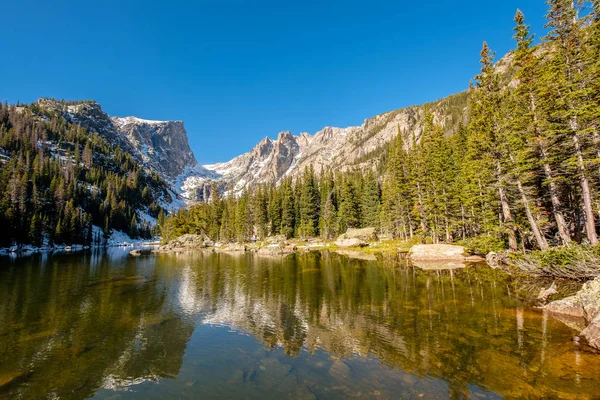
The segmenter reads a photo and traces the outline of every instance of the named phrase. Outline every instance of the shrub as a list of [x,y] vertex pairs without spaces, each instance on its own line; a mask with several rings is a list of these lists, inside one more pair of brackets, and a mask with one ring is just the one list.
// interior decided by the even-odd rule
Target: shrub
[[529,253],[516,253],[510,254],[508,261],[509,265],[517,269],[530,275],[552,277],[558,277],[572,279],[585,279],[600,276],[600,246],[594,246],[572,245],[574,246],[552,248],[545,251],[533,251]]

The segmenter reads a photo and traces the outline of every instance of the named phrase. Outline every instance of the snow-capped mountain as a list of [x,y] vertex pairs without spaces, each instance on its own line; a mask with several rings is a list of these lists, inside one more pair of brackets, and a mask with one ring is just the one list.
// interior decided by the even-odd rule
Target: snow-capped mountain
[[166,181],[172,184],[187,170],[197,166],[197,162],[189,146],[186,130],[182,121],[157,121],[141,119],[136,117],[111,117],[105,113],[97,102],[87,101],[76,104],[65,104],[52,99],[40,99],[37,104],[45,110],[57,112],[66,120],[79,125],[100,135],[110,142],[118,144],[122,150],[129,152],[134,158],[144,166],[156,172]]
[[[329,168],[333,168],[337,171],[376,168],[382,163],[385,147],[399,132],[403,134],[407,143],[420,138],[424,113],[424,106],[414,106],[382,114],[365,120],[362,125],[344,128],[326,127],[312,135],[305,133],[296,136],[287,131],[280,133],[275,141],[265,136],[252,150],[226,162],[203,166],[196,175],[193,171],[188,171],[187,175],[178,179],[178,187],[186,199],[193,201],[207,200],[210,186],[214,183],[224,192],[238,194],[244,189],[262,183],[278,184],[283,177],[290,176],[294,179],[302,173],[307,166],[312,166],[317,174]],[[443,126],[448,134],[454,131],[460,122],[464,122],[466,107],[466,92],[429,104],[429,106],[437,123]]]
[[[277,184],[286,176],[297,178],[307,166],[312,166],[318,175],[327,168],[344,171],[356,168],[362,169],[375,168],[382,163],[385,147],[400,131],[408,142],[418,140],[421,134],[424,106],[415,106],[397,110],[366,119],[362,125],[344,128],[326,127],[312,135],[305,133],[296,136],[288,131],[280,132],[275,140],[265,137],[253,149],[226,162],[209,165],[200,165],[196,160],[189,146],[187,134],[182,121],[161,121],[147,120],[135,117],[109,117],[96,102],[88,101],[77,104],[67,104],[49,99],[41,99],[37,102],[41,108],[59,113],[64,118],[102,136],[112,143],[118,144],[122,150],[129,152],[144,167],[159,174],[173,189],[175,207],[208,199],[214,184],[220,192],[238,194],[245,189],[262,183]],[[466,92],[429,104],[437,122],[450,133],[464,120],[466,105]]]

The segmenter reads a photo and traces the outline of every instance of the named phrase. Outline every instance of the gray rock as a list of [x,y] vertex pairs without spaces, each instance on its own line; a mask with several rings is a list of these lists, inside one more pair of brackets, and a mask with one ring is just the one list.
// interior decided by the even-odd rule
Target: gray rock
[[464,261],[466,256],[464,247],[455,245],[443,244],[422,244],[418,245],[412,246],[409,252],[409,257],[413,260],[457,260]]
[[600,315],[599,313],[581,333],[581,336],[584,337],[587,342],[590,346],[600,350]]
[[340,238],[334,243],[339,247],[364,247],[368,245],[369,244],[362,240],[357,238],[353,238],[345,239]]
[[585,338],[590,346],[594,347],[600,350],[600,277],[583,284],[582,289],[575,295],[560,300],[554,301],[545,306],[545,309],[562,321],[567,317],[570,320],[577,319],[585,321],[586,328],[582,331],[581,336]]
[[185,251],[189,250],[205,248],[214,244],[208,237],[194,234],[186,234],[170,241],[166,244],[159,247],[155,252],[168,252]]

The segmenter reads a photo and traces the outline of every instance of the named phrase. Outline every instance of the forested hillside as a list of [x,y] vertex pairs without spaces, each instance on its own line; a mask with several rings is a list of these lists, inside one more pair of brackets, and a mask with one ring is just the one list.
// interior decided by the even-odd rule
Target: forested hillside
[[259,237],[282,233],[289,237],[334,236],[349,227],[375,226],[397,238],[417,238],[432,242],[467,241],[480,250],[531,248],[546,249],[550,246],[579,242],[598,244],[597,225],[600,209],[600,1],[548,0],[547,33],[538,47],[520,10],[515,17],[514,37],[516,44],[510,67],[510,85],[494,66],[494,52],[484,43],[480,56],[481,71],[474,79],[468,93],[468,119],[451,135],[446,135],[427,107],[423,132],[418,142],[400,128],[385,157],[385,170],[382,174],[354,172],[341,174],[327,171],[317,175],[310,167],[294,182],[288,177],[278,186],[255,186],[238,197],[219,198],[215,189],[209,201],[178,213],[162,224],[165,239],[184,233],[206,234],[215,240],[248,240],[254,235]]
[[[142,170],[130,155],[101,137],[65,120],[57,113],[40,108],[36,102],[30,105],[0,105],[0,219],[0,247],[15,243],[39,245],[44,243],[69,244],[90,244],[94,241],[99,242],[114,229],[123,231],[134,237],[150,237],[152,226],[146,221],[159,216],[162,210],[158,199],[168,198],[167,187],[158,175]],[[93,225],[100,227],[104,234],[93,234]]]

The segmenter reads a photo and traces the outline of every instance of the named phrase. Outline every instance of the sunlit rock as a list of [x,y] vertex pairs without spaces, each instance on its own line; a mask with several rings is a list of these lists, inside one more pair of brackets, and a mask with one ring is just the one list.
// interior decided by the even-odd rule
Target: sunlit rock
[[444,244],[422,244],[418,245],[412,246],[409,252],[409,255],[412,260],[459,260],[464,261],[466,256],[465,248],[463,246]]

